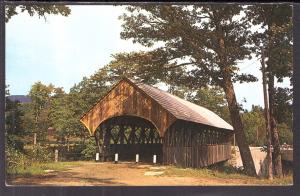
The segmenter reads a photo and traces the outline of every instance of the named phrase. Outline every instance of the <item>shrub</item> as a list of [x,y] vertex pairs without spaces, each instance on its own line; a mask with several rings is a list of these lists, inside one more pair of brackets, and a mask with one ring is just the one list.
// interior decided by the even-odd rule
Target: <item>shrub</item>
[[24,152],[24,144],[22,140],[19,138],[21,137],[13,134],[8,135],[10,134],[8,134],[7,133],[6,138],[7,145],[14,149],[15,149],[20,152]]
[[235,167],[229,164],[228,161],[224,161],[208,166],[207,168],[212,170],[215,171],[223,172],[227,174],[245,174],[243,167]]
[[89,138],[84,145],[84,147],[82,151],[81,152],[81,153],[85,159],[89,159],[90,160],[94,158],[96,150],[96,143],[94,139],[90,138]]
[[49,162],[53,156],[53,153],[49,152],[49,151],[46,147],[42,147],[42,146],[38,144],[33,147],[33,148],[28,154],[31,159],[32,162]]
[[6,170],[8,174],[17,173],[17,171],[21,168],[23,168],[29,165],[30,165],[30,161],[28,159],[24,154],[8,145],[7,145],[5,150],[6,160]]

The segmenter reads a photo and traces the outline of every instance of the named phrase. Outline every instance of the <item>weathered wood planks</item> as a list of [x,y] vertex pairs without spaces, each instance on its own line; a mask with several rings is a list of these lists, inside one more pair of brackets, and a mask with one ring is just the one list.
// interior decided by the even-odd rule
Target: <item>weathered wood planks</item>
[[93,135],[98,126],[107,119],[118,116],[127,115],[137,116],[146,119],[152,123],[156,127],[162,137],[167,128],[176,120],[176,118],[148,95],[138,88],[124,80],[123,80],[104,97],[87,113],[81,118],[81,122],[87,127],[91,135]]

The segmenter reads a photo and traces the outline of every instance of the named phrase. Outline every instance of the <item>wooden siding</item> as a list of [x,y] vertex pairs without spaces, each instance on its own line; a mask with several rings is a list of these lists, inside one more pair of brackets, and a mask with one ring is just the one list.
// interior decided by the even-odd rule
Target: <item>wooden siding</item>
[[110,118],[118,116],[127,115],[137,116],[145,119],[149,121],[156,127],[159,132],[160,136],[163,136],[165,131],[176,119],[176,118],[154,100],[145,93],[135,86],[131,84],[125,80],[123,80],[114,88],[103,98],[85,115],[81,118],[81,122],[87,127],[91,135],[93,135],[97,127],[104,121]]
[[183,167],[189,167],[198,168],[207,166],[212,164],[230,159],[231,153],[231,148],[230,141],[232,137],[232,133],[225,133],[219,130],[208,129],[208,127],[199,126],[195,124],[182,121],[176,121],[168,130],[165,135],[163,139],[163,164],[172,164],[177,165]]
[[189,147],[185,147],[169,146],[163,145],[163,163],[168,165],[169,164],[178,165],[176,166],[186,167],[199,168],[211,165],[218,162],[224,161],[230,159],[231,153],[231,145],[229,144],[225,144],[221,145],[196,145]]

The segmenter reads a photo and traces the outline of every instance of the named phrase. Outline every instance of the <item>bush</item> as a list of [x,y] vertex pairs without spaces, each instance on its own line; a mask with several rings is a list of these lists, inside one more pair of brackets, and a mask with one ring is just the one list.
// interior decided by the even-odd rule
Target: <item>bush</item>
[[49,152],[49,150],[45,147],[40,146],[42,145],[37,144],[37,145],[33,147],[33,148],[28,154],[31,159],[32,162],[49,162],[53,156],[53,153]]
[[24,144],[22,140],[21,140],[19,136],[12,134],[9,135],[8,133],[6,136],[6,139],[7,145],[14,149],[15,149],[20,152],[24,152]]
[[6,158],[6,170],[8,174],[10,174],[17,173],[17,172],[20,168],[24,168],[29,165],[30,165],[30,161],[28,159],[24,154],[8,145],[7,144],[5,152]]
[[212,170],[215,171],[223,172],[227,174],[245,174],[243,167],[235,167],[229,164],[228,161],[224,161],[208,166],[207,168]]
[[94,158],[96,150],[96,143],[94,139],[90,138],[89,138],[84,145],[84,147],[82,151],[81,152],[82,156],[83,154],[84,159],[86,159],[90,160]]

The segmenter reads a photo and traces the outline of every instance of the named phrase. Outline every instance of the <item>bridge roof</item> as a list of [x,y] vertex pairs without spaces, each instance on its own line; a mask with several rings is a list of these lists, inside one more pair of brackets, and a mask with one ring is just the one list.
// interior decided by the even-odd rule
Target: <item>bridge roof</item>
[[[233,127],[215,113],[205,108],[190,102],[164,91],[149,85],[127,78],[123,78],[103,97],[86,113],[81,117],[81,121],[89,130],[92,135],[96,128],[105,120],[112,117],[120,115],[134,115],[142,117],[152,122],[158,129],[163,136],[167,128],[177,119],[196,123],[226,130],[233,130]],[[143,100],[151,104],[147,107],[142,104]]]
[[184,120],[207,125],[223,129],[233,130],[233,127],[219,116],[213,112],[203,107],[190,102],[169,93],[160,89],[151,86],[143,83],[139,83],[131,79],[130,81],[134,83],[147,94],[161,105],[178,119]]

